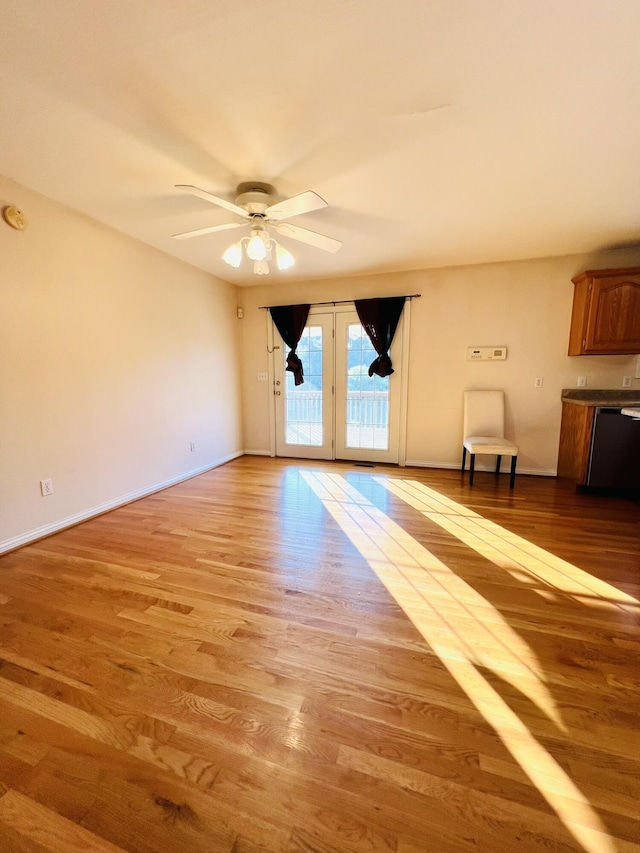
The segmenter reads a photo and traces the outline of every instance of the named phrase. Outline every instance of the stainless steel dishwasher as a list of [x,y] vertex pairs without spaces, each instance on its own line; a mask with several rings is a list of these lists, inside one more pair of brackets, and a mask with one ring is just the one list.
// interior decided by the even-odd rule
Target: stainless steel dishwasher
[[622,414],[620,408],[596,407],[586,485],[590,487],[632,490],[640,490],[640,420]]

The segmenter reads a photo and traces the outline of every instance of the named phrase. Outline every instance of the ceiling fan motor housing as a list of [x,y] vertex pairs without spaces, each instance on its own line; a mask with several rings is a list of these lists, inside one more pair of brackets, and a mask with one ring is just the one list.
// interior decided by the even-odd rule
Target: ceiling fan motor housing
[[238,185],[237,189],[238,195],[235,202],[238,206],[242,207],[250,214],[262,214],[269,207],[277,203],[277,198],[273,195],[275,188],[269,183],[255,182],[245,182]]

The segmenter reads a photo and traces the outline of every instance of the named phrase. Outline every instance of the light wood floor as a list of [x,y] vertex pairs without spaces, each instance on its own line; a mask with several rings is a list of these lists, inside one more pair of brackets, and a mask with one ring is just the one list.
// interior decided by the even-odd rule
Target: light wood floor
[[4,853],[108,853],[344,853],[495,853],[640,852],[640,505],[623,499],[582,496],[553,479],[520,476],[510,494],[507,477],[478,472],[473,490],[459,472],[299,462],[247,457],[0,558],[0,850]]

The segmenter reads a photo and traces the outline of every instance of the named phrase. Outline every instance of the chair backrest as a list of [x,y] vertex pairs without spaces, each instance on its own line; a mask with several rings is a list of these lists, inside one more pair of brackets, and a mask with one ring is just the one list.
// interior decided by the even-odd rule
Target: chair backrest
[[500,390],[479,390],[477,391],[464,391],[464,398],[463,436],[487,436],[504,438],[504,393]]

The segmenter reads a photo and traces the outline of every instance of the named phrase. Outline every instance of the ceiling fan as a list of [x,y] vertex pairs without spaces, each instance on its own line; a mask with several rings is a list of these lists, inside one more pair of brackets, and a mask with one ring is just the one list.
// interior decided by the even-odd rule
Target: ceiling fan
[[222,257],[225,261],[235,267],[240,267],[243,247],[250,260],[254,261],[254,273],[259,274],[269,274],[268,261],[272,259],[274,250],[279,270],[287,269],[294,264],[293,256],[270,236],[269,228],[273,228],[277,233],[328,252],[337,252],[342,245],[341,241],[285,221],[296,216],[327,207],[327,202],[314,192],[307,191],[281,201],[276,200],[274,186],[261,182],[251,181],[238,184],[235,203],[192,185],[176,185],[177,189],[182,190],[236,214],[242,221],[216,225],[172,235],[176,239],[187,239],[206,234],[249,226],[250,234],[228,248]]

